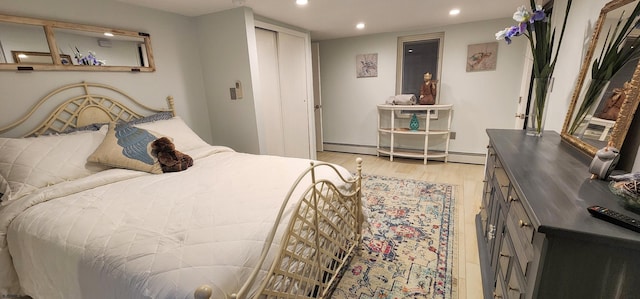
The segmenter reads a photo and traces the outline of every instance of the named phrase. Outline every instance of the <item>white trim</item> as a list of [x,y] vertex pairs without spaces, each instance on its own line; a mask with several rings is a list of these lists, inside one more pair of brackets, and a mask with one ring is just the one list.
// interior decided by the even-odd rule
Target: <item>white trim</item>
[[[339,152],[357,154],[370,155],[377,156],[377,150],[375,146],[370,146],[356,145],[344,144],[328,143],[324,142],[324,151],[335,152]],[[448,155],[448,162],[459,163],[471,164],[484,165],[486,161],[486,154],[467,153],[449,152]],[[417,159],[422,161],[422,158]]]

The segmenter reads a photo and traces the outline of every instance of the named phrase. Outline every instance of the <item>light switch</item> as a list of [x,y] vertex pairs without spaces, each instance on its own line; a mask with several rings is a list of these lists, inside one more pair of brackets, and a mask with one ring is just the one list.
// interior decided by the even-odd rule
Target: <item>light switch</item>
[[237,99],[236,96],[236,89],[234,88],[230,88],[230,94],[231,100],[235,100]]

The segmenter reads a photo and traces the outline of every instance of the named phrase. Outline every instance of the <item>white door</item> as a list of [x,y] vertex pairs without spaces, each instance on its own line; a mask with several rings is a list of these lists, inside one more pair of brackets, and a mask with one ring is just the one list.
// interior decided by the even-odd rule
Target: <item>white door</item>
[[526,47],[525,61],[522,74],[521,85],[518,102],[517,110],[515,114],[515,129],[523,129],[526,118],[526,113],[528,97],[530,89],[531,76],[532,72],[533,64],[533,56],[530,47]]
[[284,136],[281,106],[280,86],[278,60],[278,51],[276,33],[272,31],[256,28],[256,39],[258,51],[258,64],[260,75],[260,82],[261,102],[256,103],[256,113],[261,115],[256,119],[261,119],[260,130],[265,147],[263,154],[285,156],[284,141]]
[[315,140],[311,140],[313,133],[310,99],[314,96],[310,94],[311,86],[310,82],[311,74],[308,43],[306,37],[284,32],[256,28],[256,40],[257,44],[261,95],[262,102],[256,105],[257,109],[261,115],[266,153],[276,155],[304,158],[315,158]]
[[308,108],[310,95],[308,91],[307,80],[311,70],[306,67],[307,58],[306,53],[307,48],[303,37],[293,35],[281,32],[278,32],[278,55],[280,70],[280,84],[283,120],[285,156],[292,157],[307,158],[311,158],[310,145],[310,120]]
[[320,69],[319,43],[315,42],[317,43],[312,43],[312,59],[313,79],[314,109],[316,141],[316,151],[323,151],[323,141],[322,118],[322,109],[321,92]]

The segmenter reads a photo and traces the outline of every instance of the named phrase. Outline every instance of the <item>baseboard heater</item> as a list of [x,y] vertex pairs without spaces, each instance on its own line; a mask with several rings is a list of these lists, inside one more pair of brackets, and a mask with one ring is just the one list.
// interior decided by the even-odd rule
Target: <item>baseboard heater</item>
[[[330,143],[324,142],[323,147],[324,151],[340,152],[347,153],[356,154],[373,155],[377,155],[377,150],[376,146],[370,145],[356,145],[350,144]],[[449,151],[448,161],[458,163],[474,164],[483,165],[486,159],[486,155],[484,154],[455,152]],[[407,148],[398,148],[400,150]],[[416,159],[422,160],[422,158],[418,158]],[[403,158],[404,159],[412,159],[410,158]],[[441,159],[433,159],[436,160],[443,160]]]

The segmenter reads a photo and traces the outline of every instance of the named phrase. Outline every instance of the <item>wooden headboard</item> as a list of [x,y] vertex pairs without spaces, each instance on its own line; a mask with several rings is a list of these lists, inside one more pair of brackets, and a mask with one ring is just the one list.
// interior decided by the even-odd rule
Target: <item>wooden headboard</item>
[[160,112],[170,112],[175,116],[174,100],[172,96],[167,97],[167,109],[157,109],[146,106],[122,91],[109,85],[97,83],[81,82],[63,86],[51,92],[42,98],[25,114],[19,119],[4,127],[0,127],[0,134],[13,129],[26,121],[45,103],[61,93],[71,90],[77,90],[75,94],[58,105],[48,114],[44,120],[27,133],[23,137],[55,133],[62,133],[71,129],[97,123],[103,123],[123,121],[129,121]]

